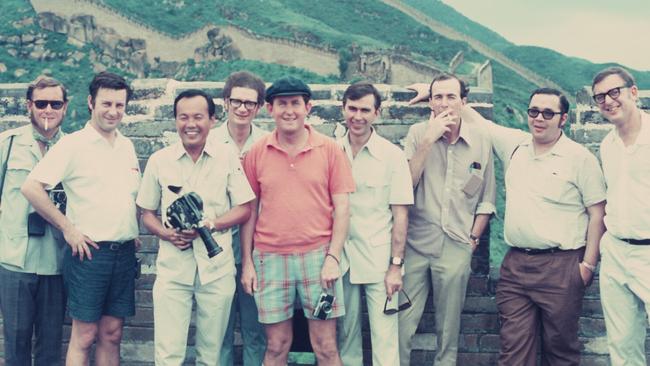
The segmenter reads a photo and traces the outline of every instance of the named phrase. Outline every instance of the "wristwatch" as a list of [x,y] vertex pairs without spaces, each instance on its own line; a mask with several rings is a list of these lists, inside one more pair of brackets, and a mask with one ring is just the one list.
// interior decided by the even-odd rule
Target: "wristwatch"
[[470,234],[469,238],[473,241],[475,245],[478,245],[479,244],[479,240],[480,238],[472,234]]
[[402,267],[404,263],[404,259],[400,257],[391,257],[390,260],[390,264],[395,265],[401,267]]

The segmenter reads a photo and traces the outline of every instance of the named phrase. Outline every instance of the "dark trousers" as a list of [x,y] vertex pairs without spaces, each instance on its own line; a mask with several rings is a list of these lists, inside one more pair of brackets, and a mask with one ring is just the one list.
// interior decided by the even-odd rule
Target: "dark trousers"
[[2,312],[4,329],[4,354],[6,366],[28,366],[32,364],[32,335],[35,335],[34,356],[34,366],[46,366],[61,365],[62,355],[62,328],[65,309],[64,305],[65,301],[62,276],[58,275],[47,276],[10,271],[0,266],[0,308]]
[[578,337],[578,323],[582,308],[582,301],[585,289],[579,270],[579,264],[584,254],[584,249],[566,251],[544,254],[531,255],[510,249],[501,265],[501,274],[496,293],[496,300],[501,324],[500,335],[501,347],[498,366],[535,366],[539,339],[541,334],[541,365],[558,366],[580,365],[580,344]]

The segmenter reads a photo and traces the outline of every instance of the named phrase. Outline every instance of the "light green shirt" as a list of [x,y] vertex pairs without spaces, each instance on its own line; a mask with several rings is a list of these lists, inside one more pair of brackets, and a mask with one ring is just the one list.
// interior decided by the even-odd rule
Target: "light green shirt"
[[15,135],[9,156],[0,205],[0,265],[6,269],[17,272],[32,273],[40,275],[56,275],[61,273],[62,256],[65,244],[61,237],[60,233],[47,224],[45,235],[40,237],[27,235],[27,216],[34,210],[19,190],[34,166],[41,160],[42,156],[39,146],[33,136],[33,129],[31,124],[4,132],[0,137],[0,165],[7,159],[10,136]]
[[393,218],[390,205],[411,205],[414,201],[411,179],[408,163],[402,150],[373,131],[369,140],[354,158],[347,134],[338,141],[351,163],[353,175],[356,186],[355,192],[350,194],[350,224],[348,240],[345,245],[341,271],[345,272],[349,266],[351,283],[374,283],[383,281],[390,259]]
[[[213,142],[229,145],[231,145],[237,150],[237,146],[230,134],[227,126],[227,122],[224,122],[218,127],[211,130],[209,137]],[[252,145],[262,137],[268,134],[269,132],[262,129],[251,123],[251,131],[241,151],[239,151],[240,161],[250,149]],[[233,237],[232,239],[233,245],[232,245],[236,265],[241,263],[241,251],[239,231],[239,225],[232,228]]]

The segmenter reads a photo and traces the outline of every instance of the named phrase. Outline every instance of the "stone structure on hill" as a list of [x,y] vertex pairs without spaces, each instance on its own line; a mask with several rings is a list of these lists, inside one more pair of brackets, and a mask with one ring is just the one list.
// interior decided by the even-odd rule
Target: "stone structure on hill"
[[[121,131],[133,140],[142,166],[153,152],[177,139],[172,116],[173,98],[187,88],[201,88],[216,97],[217,117],[222,121],[224,117],[223,103],[220,98],[223,82],[179,82],[167,79],[140,79],[134,81],[134,98],[128,108]],[[490,366],[495,364],[499,347],[498,326],[494,293],[498,269],[489,267],[489,245],[482,245],[474,256],[471,277],[461,324],[461,339],[458,365]],[[151,290],[155,274],[155,261],[158,245],[156,238],[142,228],[143,245],[139,254],[144,262],[144,275],[138,280],[136,293],[137,307],[136,317],[127,319],[122,350],[122,365],[153,365],[153,323]],[[414,93],[389,85],[379,85],[384,100],[381,118],[376,129],[393,142],[400,143],[411,124],[428,118],[429,110],[425,105],[408,106],[407,102]],[[598,279],[587,290],[580,325],[580,338],[584,345],[583,366],[599,366],[608,364],[603,316],[599,300]],[[340,106],[342,94],[347,85],[312,85],[314,93],[314,106],[307,122],[330,136],[340,136],[344,131]],[[588,87],[577,94],[578,105],[572,113],[574,122],[571,133],[575,139],[593,149],[612,126],[603,122],[592,102]],[[0,84],[0,131],[28,123],[24,110],[25,84]],[[419,326],[412,355],[412,365],[432,364],[435,353],[434,315],[429,305]],[[473,87],[468,102],[488,118],[492,115],[492,91]],[[271,129],[274,123],[264,110],[256,121],[265,129]],[[193,361],[194,328],[191,326],[187,361]],[[642,91],[641,96],[642,105],[650,111],[650,91]],[[369,334],[364,333],[364,345],[370,345]],[[237,347],[237,357],[241,357],[241,347]]]

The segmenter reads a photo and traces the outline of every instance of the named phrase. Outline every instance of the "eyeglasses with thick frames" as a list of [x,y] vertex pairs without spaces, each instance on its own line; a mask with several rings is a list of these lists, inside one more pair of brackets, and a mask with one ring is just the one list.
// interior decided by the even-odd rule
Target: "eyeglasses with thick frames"
[[[410,299],[404,290],[399,291],[406,297],[406,302],[402,304],[399,305],[398,308],[392,308],[388,309],[387,307],[389,302],[388,296],[386,299],[383,312],[386,315],[392,315],[409,308],[413,305]],[[395,293],[394,292],[393,296],[397,296],[399,294]]]
[[535,118],[541,113],[544,120],[550,120],[555,117],[554,116],[558,114],[562,114],[564,112],[555,112],[551,110],[546,109],[542,111],[532,108],[527,110],[528,117]]
[[46,109],[49,104],[53,110],[59,110],[64,107],[65,102],[64,101],[54,100],[34,100],[33,103],[37,109]]
[[624,85],[619,87],[613,88],[604,93],[601,93],[593,95],[593,100],[598,104],[602,104],[604,103],[606,99],[606,95],[615,100],[620,96],[621,90],[622,89],[627,88],[629,87]]
[[245,101],[238,99],[234,99],[230,98],[229,101],[230,105],[234,108],[238,108],[243,104],[246,110],[252,110],[256,108],[258,104],[257,102],[251,101]]

